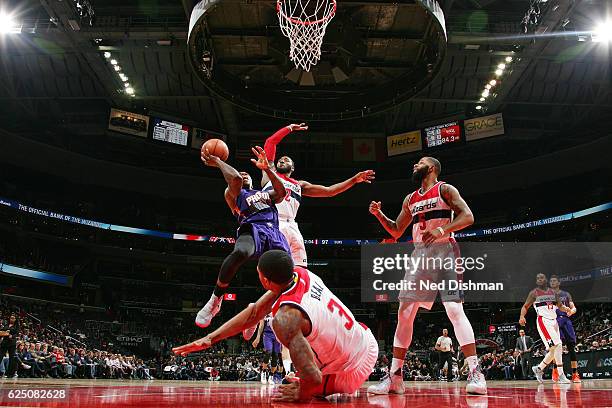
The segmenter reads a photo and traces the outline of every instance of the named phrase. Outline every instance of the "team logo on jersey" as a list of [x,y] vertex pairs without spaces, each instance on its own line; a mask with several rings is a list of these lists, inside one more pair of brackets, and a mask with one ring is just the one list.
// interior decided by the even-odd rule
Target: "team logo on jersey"
[[416,203],[415,204],[412,210],[413,215],[422,211],[432,209],[437,207],[438,199],[438,197],[437,197],[426,200],[420,201]]
[[246,198],[247,205],[251,206],[253,203],[270,201],[270,197],[269,193],[260,191],[258,191],[258,192]]

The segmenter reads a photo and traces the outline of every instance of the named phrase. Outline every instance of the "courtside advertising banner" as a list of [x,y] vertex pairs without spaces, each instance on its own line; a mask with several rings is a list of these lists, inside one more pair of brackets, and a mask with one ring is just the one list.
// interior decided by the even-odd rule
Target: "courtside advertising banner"
[[504,134],[504,126],[502,113],[498,113],[492,115],[464,120],[464,129],[466,140],[470,141]]
[[387,137],[387,151],[389,157],[407,153],[422,150],[421,130],[417,130]]

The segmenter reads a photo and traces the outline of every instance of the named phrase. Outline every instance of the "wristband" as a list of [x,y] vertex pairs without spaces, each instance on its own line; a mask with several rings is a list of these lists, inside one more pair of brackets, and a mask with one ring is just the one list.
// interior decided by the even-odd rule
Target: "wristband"
[[438,230],[441,234],[442,236],[445,235],[446,232],[445,231],[442,227],[437,227],[436,230]]

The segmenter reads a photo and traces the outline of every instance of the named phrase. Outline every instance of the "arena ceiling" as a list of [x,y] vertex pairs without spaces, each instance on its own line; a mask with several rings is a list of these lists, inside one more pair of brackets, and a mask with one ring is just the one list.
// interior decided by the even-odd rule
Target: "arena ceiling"
[[[0,116],[14,128],[27,127],[32,121],[15,121],[20,118],[42,121],[55,120],[85,132],[96,123],[104,123],[110,106],[165,112],[223,132],[237,135],[275,126],[281,119],[266,118],[240,108],[209,91],[191,68],[187,48],[188,19],[195,0],[91,0],[96,14],[93,26],[78,16],[73,0],[14,0],[4,3],[4,8],[16,12],[22,34],[1,36]],[[587,121],[594,123],[611,115],[612,105],[609,45],[580,40],[578,32],[586,32],[607,13],[605,0],[551,0],[543,3],[537,39],[519,34],[521,21],[528,7],[527,2],[515,0],[445,0],[440,3],[445,13],[448,38],[446,55],[436,77],[414,97],[372,118],[325,124],[328,132],[389,134],[409,130],[429,121],[475,114],[484,85],[493,77],[497,65],[508,55],[514,58],[493,98],[489,99],[481,112],[501,111],[517,126],[549,132],[557,132]],[[249,16],[239,12],[219,16],[218,40],[235,50],[224,61],[245,78],[266,69],[271,62],[247,51],[261,46],[261,33],[248,31]],[[369,45],[373,54],[392,57],[367,61],[371,75],[387,76],[409,42],[419,44],[407,19],[404,29],[382,34]],[[116,57],[136,94],[132,97],[126,94],[122,82],[102,54],[107,51]],[[355,0],[350,4],[362,4],[373,10],[389,10],[388,4],[414,3]],[[226,0],[246,5],[264,0]],[[568,35],[544,35],[565,30]]]

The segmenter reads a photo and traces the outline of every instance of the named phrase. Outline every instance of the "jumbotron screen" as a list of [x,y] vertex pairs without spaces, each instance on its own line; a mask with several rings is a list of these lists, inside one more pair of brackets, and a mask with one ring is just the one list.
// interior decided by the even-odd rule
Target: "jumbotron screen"
[[461,141],[461,128],[459,122],[455,121],[429,127],[423,129],[425,145],[428,148],[444,145],[452,143],[456,143]]
[[153,139],[184,146],[187,146],[190,127],[189,126],[157,118],[152,118],[153,125],[152,128]]

